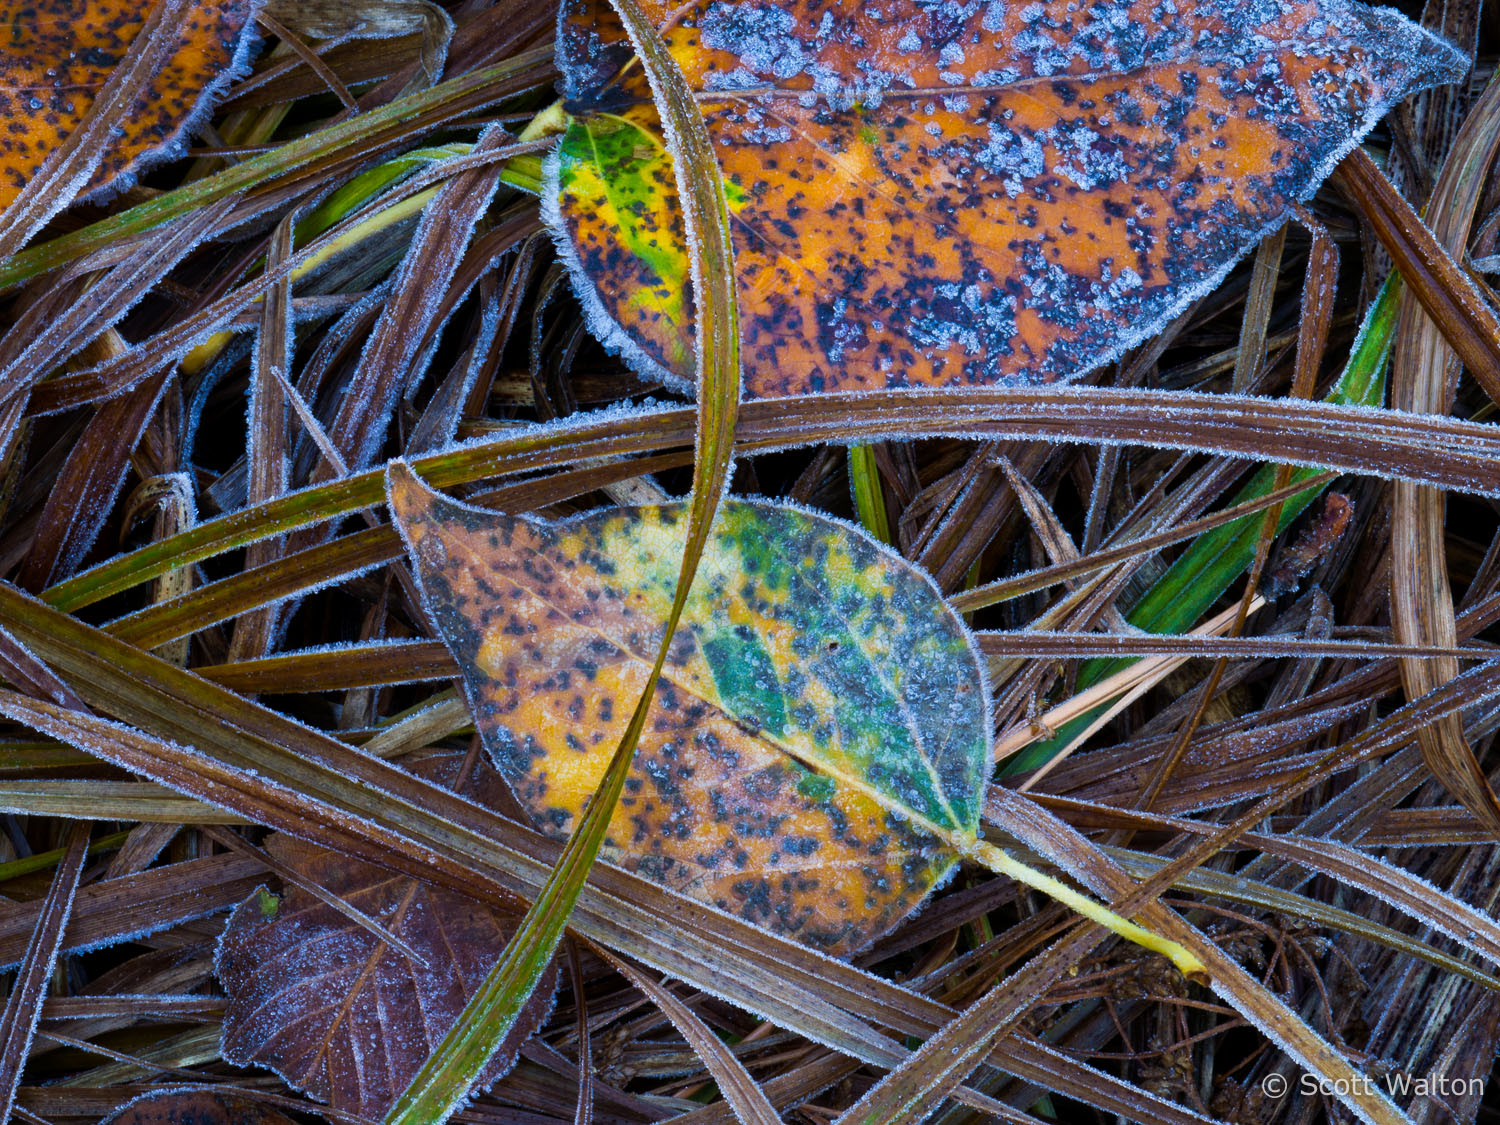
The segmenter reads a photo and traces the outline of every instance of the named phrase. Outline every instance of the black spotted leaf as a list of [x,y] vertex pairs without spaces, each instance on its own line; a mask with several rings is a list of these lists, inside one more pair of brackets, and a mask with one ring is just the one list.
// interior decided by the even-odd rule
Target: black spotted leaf
[[[838,954],[866,945],[905,917],[952,868],[965,845],[975,840],[992,751],[984,681],[970,636],[927,577],[850,525],[786,504],[726,499],[710,537],[603,852],[608,859],[760,925]],[[687,520],[685,504],[606,510],[555,524],[466,507],[430,491],[398,462],[389,471],[391,509],[412,552],[428,612],[461,666],[466,693],[488,752],[540,829],[565,836],[596,788],[647,679],[673,597]]]
[[[1392,10],[1340,0],[640,0],[696,92],[719,161],[732,214],[746,395],[750,398],[876,387],[1041,383],[1078,377],[1147,337],[1208,289],[1298,201],[1308,199],[1335,164],[1393,104],[1415,90],[1461,78],[1468,65],[1456,51]],[[649,377],[691,386],[693,319],[684,232],[673,170],[644,78],[608,0],[564,0],[556,50],[570,125],[548,163],[543,202],[596,334]]]

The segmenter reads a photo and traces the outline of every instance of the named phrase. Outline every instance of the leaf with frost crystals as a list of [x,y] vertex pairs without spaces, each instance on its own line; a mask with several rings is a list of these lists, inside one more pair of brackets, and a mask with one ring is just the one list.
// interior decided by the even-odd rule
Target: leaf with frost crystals
[[[954,867],[957,846],[974,842],[992,755],[987,699],[976,651],[961,623],[926,576],[850,525],[789,505],[726,499],[709,540],[601,855],[637,873],[824,951],[848,954],[899,924]],[[391,508],[412,553],[428,613],[460,665],[469,702],[488,752],[539,829],[560,837],[570,833],[611,758],[651,667],[672,600],[687,519],[686,504],[606,510],[555,524],[469,508],[430,491],[400,462],[389,470]]]
[[[405,946],[405,952],[382,940],[376,931],[298,885],[288,885],[279,899],[262,890],[235,908],[216,955],[216,971],[229,997],[224,1026],[222,1056],[237,1065],[268,1066],[290,1084],[337,1109],[368,1118],[381,1119],[444,1035],[500,955],[522,917],[521,907],[509,913],[285,835],[274,835],[265,846],[274,859],[341,900]],[[510,1034],[497,1049],[480,1080],[485,1088],[511,1068],[520,1046],[551,1010],[558,975],[550,966]],[[482,762],[464,790],[468,797],[490,805],[503,797],[503,783]],[[443,784],[451,784],[464,756],[444,755],[424,760],[415,771]]]
[[[746,393],[757,398],[872,387],[1051,382],[1079,377],[1147,337],[1210,287],[1298,201],[1308,199],[1328,172],[1395,102],[1416,90],[1461,78],[1468,66],[1457,52],[1393,11],[1341,0],[1030,0],[806,0],[792,5],[761,0],[650,0],[644,3],[695,90],[716,148],[733,216]],[[596,333],[646,377],[691,385],[693,320],[684,236],[673,173],[649,91],[605,0],[565,0],[557,50],[570,126],[548,161],[544,204]]]
[[[152,5],[141,0],[38,0],[10,12],[0,52],[0,210],[9,204],[48,156],[81,122],[97,94],[146,21]],[[207,103],[222,90],[244,63],[258,0],[199,0],[189,4],[174,47],[128,113],[122,117],[85,192],[132,181],[147,157],[172,147],[198,122]]]

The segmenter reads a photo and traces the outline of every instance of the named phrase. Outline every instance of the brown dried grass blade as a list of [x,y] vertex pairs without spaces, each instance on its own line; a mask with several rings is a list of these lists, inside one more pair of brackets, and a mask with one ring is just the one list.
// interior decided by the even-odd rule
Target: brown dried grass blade
[[[970,389],[916,394],[896,392],[817,396],[817,401],[752,401],[741,408],[736,437],[735,456],[793,448],[817,442],[848,443],[868,435],[873,425],[903,432],[914,438],[974,434],[1106,444],[1136,444],[1261,459],[1271,450],[1287,462],[1386,477],[1400,477],[1486,495],[1500,495],[1500,444],[1493,427],[1436,416],[1373,411],[1315,403],[1182,392],[1172,394],[1172,411],[1163,412],[1160,392],[1072,386],[1065,389]],[[70,612],[182,565],[198,562],[265,536],[312,525],[381,502],[384,475],[373,470],[285,497],[252,510],[235,512],[107,563],[47,591],[48,602]],[[686,448],[693,441],[693,409],[646,410],[601,418],[587,416],[449,452],[412,459],[412,467],[435,488],[497,476],[571,465],[583,460]]]
[[0,1120],[9,1119],[23,1065],[38,1022],[49,982],[63,943],[63,934],[72,911],[78,883],[88,851],[91,821],[83,820],[75,823],[70,829],[65,845],[66,852],[42,904],[16,981],[0,1016]]
[[164,371],[145,380],[125,394],[102,405],[75,446],[45,506],[34,544],[17,581],[33,591],[70,576],[96,541],[125,482],[132,453],[165,390],[171,373]]
[[[1500,320],[1446,248],[1399,193],[1362,148],[1356,146],[1337,168],[1333,177],[1358,204],[1411,291],[1437,326],[1438,330],[1493,401],[1500,401]],[[1466,157],[1450,156],[1445,168],[1455,175],[1471,175],[1475,170],[1467,163],[1480,154],[1476,150]],[[1492,110],[1471,114],[1464,127],[1472,139],[1475,130],[1488,130],[1485,119]]]
[[691,1008],[662,983],[653,979],[646,973],[601,947],[595,946],[596,952],[644,993],[674,1024],[708,1068],[742,1125],[780,1125],[779,1115],[764,1093],[739,1060]]
[[[1446,501],[1442,491],[1402,481],[1393,485],[1391,593],[1392,624],[1397,640],[1408,643],[1452,644],[1457,634],[1446,547]],[[1466,352],[1441,311],[1424,311],[1423,288],[1415,282],[1406,288],[1392,365],[1392,402],[1402,409],[1442,414],[1451,409],[1456,385],[1455,350],[1494,397],[1497,384],[1491,360]],[[1465,122],[1439,178],[1429,206],[1432,243],[1450,254],[1462,254],[1466,248],[1473,217],[1487,186],[1487,172],[1500,149],[1500,89],[1492,86]],[[1500,839],[1500,803],[1464,734],[1460,718],[1452,715],[1418,733],[1418,742],[1429,769],[1476,818]],[[1492,345],[1500,339],[1500,324],[1469,281],[1445,254],[1433,279],[1451,299],[1450,304],[1465,308],[1476,298],[1490,318],[1482,325]],[[1456,660],[1401,661],[1401,675],[1407,698],[1416,698],[1459,673]]]
[[[267,291],[262,301],[260,324],[253,356],[247,430],[248,504],[263,503],[285,493],[289,486],[288,407],[287,377],[291,370],[294,335],[291,320],[291,278],[285,276]],[[267,655],[276,634],[277,611],[273,605],[242,615],[235,625],[230,644],[230,660],[243,660]],[[266,266],[274,270],[291,255],[295,212],[291,212],[274,228],[266,250]],[[282,552],[282,544],[275,538],[253,544],[247,549],[245,570],[273,562]]]

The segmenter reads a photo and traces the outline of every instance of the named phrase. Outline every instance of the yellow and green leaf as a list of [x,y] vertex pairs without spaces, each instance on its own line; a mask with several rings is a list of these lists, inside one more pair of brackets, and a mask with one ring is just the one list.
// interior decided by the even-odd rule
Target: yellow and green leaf
[[[917,906],[958,860],[953,841],[974,841],[992,753],[982,676],[969,636],[926,578],[851,526],[790,506],[727,500],[703,556],[604,849],[611,860],[759,924],[829,951],[846,953],[875,939]],[[566,523],[545,523],[470,509],[426,491],[410,474],[392,475],[391,501],[418,567],[429,611],[457,657],[486,748],[539,828],[566,836],[599,782],[651,666],[672,602],[686,521],[684,505],[598,512]]]

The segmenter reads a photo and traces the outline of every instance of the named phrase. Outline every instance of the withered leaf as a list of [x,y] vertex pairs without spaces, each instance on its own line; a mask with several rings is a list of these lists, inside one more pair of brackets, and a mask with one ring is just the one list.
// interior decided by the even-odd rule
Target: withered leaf
[[[1145,338],[1214,284],[1406,93],[1462,77],[1467,65],[1457,52],[1393,11],[1341,0],[810,0],[641,0],[696,91],[719,159],[733,216],[746,394],[762,397],[872,387],[1051,382],[1080,376]],[[607,0],[564,0],[557,51],[570,126],[548,162],[544,202],[596,334],[645,375],[690,386],[693,320],[682,220],[671,163],[642,73]]]
[[[12,8],[0,40],[0,209],[8,205],[45,159],[81,121],[99,91],[144,24],[153,4],[139,0],[40,0]],[[196,0],[180,27],[177,45],[131,109],[118,122],[117,131],[82,194],[129,183],[148,159],[170,149],[199,121],[206,106],[240,70],[253,37],[251,24],[260,0]]]
[[[602,855],[679,891],[828,952],[846,953],[873,941],[913,910],[957,862],[952,839],[973,841],[991,753],[985,685],[971,639],[929,579],[854,527],[794,506],[726,499],[710,535]],[[686,504],[607,510],[553,524],[473,509],[432,493],[399,461],[388,472],[391,508],[415,559],[427,609],[462,670],[465,689],[485,746],[540,830],[566,836],[596,787],[640,696],[669,614],[685,535]]]
[[[291,1085],[338,1109],[379,1120],[413,1077],[496,962],[519,921],[522,911],[508,913],[284,835],[275,835],[265,845],[273,857],[365,915],[426,962],[417,964],[346,914],[297,886],[288,886],[279,898],[262,890],[235,908],[219,945],[215,969],[229,997],[222,1043],[223,1058],[237,1065],[259,1065],[275,1070]],[[550,1012],[556,986],[556,968],[549,967],[516,1025],[492,1057],[479,1082],[484,1089],[511,1068],[519,1047]],[[503,782],[481,762],[465,794],[490,806],[504,799]],[[421,772],[432,780],[451,784],[461,756],[429,758]]]
[[99,1125],[293,1125],[291,1118],[252,1098],[224,1089],[192,1089],[188,1090],[170,1090],[141,1096],[102,1121]]

